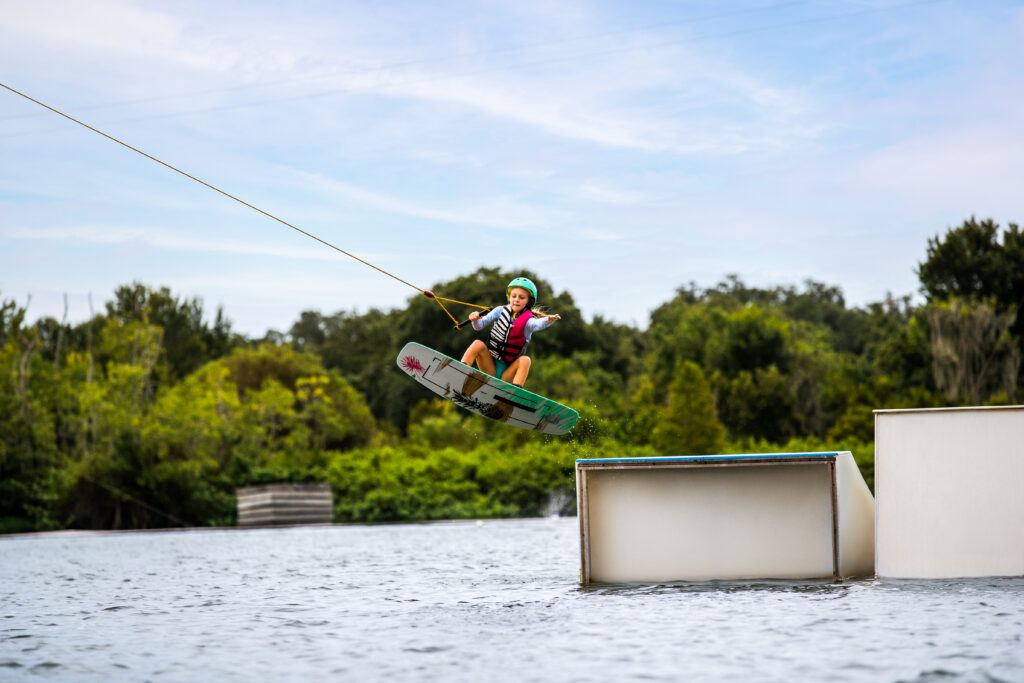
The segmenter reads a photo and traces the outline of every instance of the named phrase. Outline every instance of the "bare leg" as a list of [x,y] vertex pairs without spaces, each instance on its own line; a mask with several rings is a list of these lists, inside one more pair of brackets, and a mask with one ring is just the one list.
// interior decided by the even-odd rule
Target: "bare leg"
[[462,357],[461,362],[472,367],[474,364],[482,371],[489,375],[494,375],[496,368],[494,361],[489,352],[485,343],[480,340],[475,340],[466,351]]
[[531,359],[527,356],[519,356],[503,373],[501,379],[507,382],[510,382],[521,387],[524,386],[527,377],[531,366]]

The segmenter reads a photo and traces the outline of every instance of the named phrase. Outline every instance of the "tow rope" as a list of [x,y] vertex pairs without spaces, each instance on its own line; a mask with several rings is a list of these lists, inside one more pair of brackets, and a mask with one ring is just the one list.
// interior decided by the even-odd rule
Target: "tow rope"
[[449,311],[442,302],[467,306],[488,311],[489,307],[460,301],[439,296],[431,291],[417,286],[333,244],[219,188],[110,135],[67,114],[3,83],[0,84],[3,88],[94,132],[200,184],[304,235],[416,290],[428,298],[434,300],[452,321],[457,330],[469,323],[469,319],[460,323]]

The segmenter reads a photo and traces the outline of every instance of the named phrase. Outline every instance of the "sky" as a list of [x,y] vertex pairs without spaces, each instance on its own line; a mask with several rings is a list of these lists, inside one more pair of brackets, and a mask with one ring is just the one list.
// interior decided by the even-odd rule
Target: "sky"
[[485,267],[532,270],[560,292],[569,292],[584,314],[645,328],[651,311],[688,283],[710,288],[732,273],[754,287],[799,286],[808,279],[840,287],[850,307],[917,292],[916,267],[925,257],[928,240],[972,217],[1024,224],[1024,3],[980,0],[624,1],[353,2],[330,0],[17,1],[0,0],[0,81],[395,275],[401,282],[0,87],[0,298],[28,306],[28,319],[53,316],[79,322],[102,310],[117,286],[138,282],[202,300],[210,317],[220,306],[237,331],[251,337],[288,329],[305,309],[325,313],[403,308],[417,292]]

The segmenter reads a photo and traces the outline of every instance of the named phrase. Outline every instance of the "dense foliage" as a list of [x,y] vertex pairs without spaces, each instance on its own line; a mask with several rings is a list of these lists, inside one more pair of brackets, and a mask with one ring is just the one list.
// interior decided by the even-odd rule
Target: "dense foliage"
[[809,280],[800,287],[751,288],[734,275],[708,290],[689,283],[653,312],[645,331],[598,318],[586,322],[570,296],[536,274],[484,268],[433,288],[454,299],[495,304],[512,276],[526,274],[539,285],[543,306],[563,319],[535,337],[530,389],[576,406],[582,419],[571,435],[556,438],[529,433],[460,412],[449,403],[432,400],[394,365],[395,352],[408,340],[421,341],[458,358],[474,334],[455,330],[433,302],[417,296],[403,310],[334,313],[304,312],[287,333],[270,332],[260,341],[236,336],[219,310],[208,323],[202,303],[137,283],[119,288],[103,313],[77,326],[47,318],[27,325],[24,307],[0,299],[0,532],[63,528],[117,528],[233,524],[235,487],[274,481],[329,481],[334,489],[337,521],[379,521],[543,515],[574,510],[573,466],[575,458],[667,454],[852,450],[870,485],[873,479],[873,409],[1012,402],[1020,389],[1024,240],[1016,224],[1005,230],[973,219],[929,241],[919,273],[926,302],[915,306],[908,296],[848,309],[838,288]]

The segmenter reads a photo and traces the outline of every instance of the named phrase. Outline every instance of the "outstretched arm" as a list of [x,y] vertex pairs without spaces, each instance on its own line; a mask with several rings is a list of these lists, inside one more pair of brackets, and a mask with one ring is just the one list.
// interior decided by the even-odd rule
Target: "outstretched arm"
[[526,323],[525,334],[527,341],[529,341],[533,333],[539,330],[547,328],[556,321],[560,319],[560,315],[552,314],[553,315],[531,317]]

